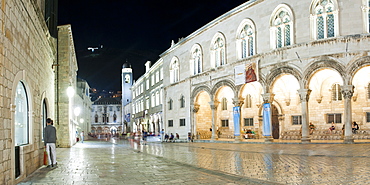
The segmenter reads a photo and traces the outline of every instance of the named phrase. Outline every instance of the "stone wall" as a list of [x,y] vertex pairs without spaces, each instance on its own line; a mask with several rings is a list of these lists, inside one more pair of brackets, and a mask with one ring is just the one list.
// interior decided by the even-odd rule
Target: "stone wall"
[[[0,5],[0,106],[0,184],[15,184],[40,167],[43,163],[42,159],[43,153],[42,132],[43,128],[42,124],[42,105],[45,100],[47,111],[47,116],[54,119],[54,70],[53,65],[56,61],[56,40],[50,36],[47,28],[43,20],[42,12],[39,12],[39,7],[29,0],[22,1],[3,1]],[[26,89],[29,112],[28,122],[29,128],[28,136],[29,140],[28,144],[20,146],[20,175],[16,181],[15,172],[15,128],[14,113],[16,108],[15,103],[15,89],[20,81],[23,83]]]

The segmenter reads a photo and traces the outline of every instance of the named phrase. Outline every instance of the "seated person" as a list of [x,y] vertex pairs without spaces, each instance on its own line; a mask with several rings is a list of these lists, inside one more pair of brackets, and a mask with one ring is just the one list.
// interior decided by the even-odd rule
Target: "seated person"
[[332,123],[332,126],[330,127],[329,128],[330,133],[332,133],[333,130],[335,130],[335,126],[333,121]]
[[355,122],[353,122],[352,127],[352,132],[355,134],[358,129],[359,131],[359,127],[357,123]]
[[315,127],[312,123],[312,122],[309,123],[309,127],[310,131],[309,129],[309,134],[312,135],[315,128]]
[[245,135],[245,139],[247,139],[254,138],[254,134],[255,135],[253,131],[251,130],[247,130]]

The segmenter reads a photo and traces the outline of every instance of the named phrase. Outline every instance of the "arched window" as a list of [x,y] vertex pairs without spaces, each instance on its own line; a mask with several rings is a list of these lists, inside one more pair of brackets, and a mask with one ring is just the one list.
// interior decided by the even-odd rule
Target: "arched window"
[[197,44],[195,45],[194,45],[191,51],[191,57],[192,57],[190,62],[192,74],[194,75],[198,74],[202,72],[202,52],[201,47]]
[[171,83],[178,82],[179,80],[179,63],[177,58],[173,58],[170,65],[170,81]]
[[185,106],[185,97],[183,96],[181,96],[180,101],[180,108],[184,108]]
[[172,110],[173,108],[173,100],[171,98],[168,103],[169,110]]
[[314,32],[313,37],[314,35],[314,39],[321,39],[333,37],[336,35],[336,31],[337,14],[338,14],[337,9],[335,5],[335,0],[314,0],[311,9],[312,24]]
[[160,105],[160,102],[159,91],[156,91],[155,97],[156,101],[156,106]]
[[46,124],[46,120],[48,116],[47,113],[47,106],[45,98],[43,101],[42,108],[42,126],[41,133],[42,131],[41,137],[42,135],[42,141],[44,141],[44,129],[47,125]]
[[280,47],[288,46],[292,44],[293,34],[293,30],[292,32],[293,26],[293,17],[292,13],[290,9],[287,5],[282,4],[276,8],[272,17],[271,24],[271,40],[272,48],[282,48]]
[[332,87],[332,100],[334,101],[338,101],[342,100],[341,86],[338,84],[334,84]]
[[114,113],[113,118],[113,122],[116,123],[117,119],[117,117],[116,113]]
[[252,106],[252,102],[251,95],[249,94],[247,94],[245,100],[245,108],[251,108]]
[[226,64],[226,59],[225,52],[226,54],[225,40],[222,34],[218,33],[212,41],[211,52],[211,58],[212,66],[214,67],[218,67]]
[[222,98],[222,110],[227,110],[227,99],[226,98]]
[[28,114],[29,110],[29,106],[28,99],[25,87],[23,83],[19,82],[16,89],[15,100],[14,104],[16,105],[15,110],[14,117],[15,123],[15,146],[17,146],[24,145],[29,143],[29,118]]
[[239,32],[238,39],[237,43],[238,43],[240,50],[240,58],[242,59],[248,57],[246,56],[250,56],[254,55],[255,51],[255,47],[254,49],[255,43],[255,31],[254,27],[251,23],[251,21],[248,21],[248,23],[244,24],[242,28]]
[[98,123],[98,116],[99,115],[95,114],[95,123]]
[[151,97],[151,107],[155,107],[155,94],[153,93]]

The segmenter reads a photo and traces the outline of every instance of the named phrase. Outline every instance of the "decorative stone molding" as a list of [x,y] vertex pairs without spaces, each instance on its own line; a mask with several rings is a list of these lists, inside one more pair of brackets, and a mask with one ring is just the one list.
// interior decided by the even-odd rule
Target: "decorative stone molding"
[[298,91],[301,102],[307,102],[309,101],[309,97],[312,90],[308,89],[299,89]]
[[216,100],[213,102],[209,102],[211,109],[215,110],[215,108],[216,110],[220,102]]
[[193,110],[191,110],[195,113],[197,113],[199,111],[200,105],[198,104],[194,104],[193,106]]
[[341,86],[341,92],[342,94],[344,99],[351,99],[353,95],[354,90],[354,86],[352,85],[345,85]]
[[264,104],[265,103],[272,103],[274,99],[274,94],[272,93],[264,93],[266,94],[262,94]]
[[242,107],[242,106],[244,103],[244,98],[233,98],[233,102],[234,106],[237,106]]

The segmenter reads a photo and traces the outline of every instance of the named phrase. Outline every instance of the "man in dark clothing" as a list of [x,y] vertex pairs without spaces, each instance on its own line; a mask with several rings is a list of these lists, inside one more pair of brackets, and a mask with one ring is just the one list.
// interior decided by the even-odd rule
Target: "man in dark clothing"
[[52,125],[53,123],[53,119],[52,121],[49,117],[46,122],[47,122],[47,125],[44,130],[44,142],[48,156],[48,166],[54,167],[57,164],[56,159],[56,146],[55,146],[57,138],[56,135],[56,130],[54,126]]

